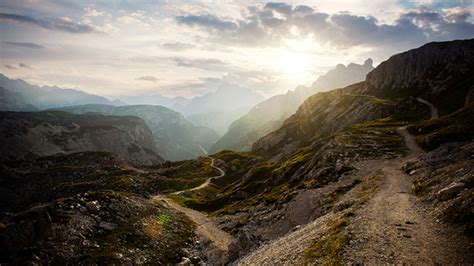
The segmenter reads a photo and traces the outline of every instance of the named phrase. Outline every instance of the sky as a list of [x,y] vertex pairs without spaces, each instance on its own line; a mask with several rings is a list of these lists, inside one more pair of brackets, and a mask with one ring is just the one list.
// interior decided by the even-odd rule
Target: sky
[[86,0],[82,1],[64,0],[0,0],[0,72],[11,78],[20,78],[34,84],[76,88],[113,99],[122,95],[140,95],[159,94],[171,97],[180,96],[189,98],[207,93],[227,84],[234,84],[251,89],[267,97],[285,92],[299,85],[310,85],[317,77],[340,63],[363,63],[369,56],[377,64],[400,52],[420,46],[427,42],[474,38],[473,0],[446,1],[424,0],[417,1],[395,0],[337,0],[272,2],[252,0]]

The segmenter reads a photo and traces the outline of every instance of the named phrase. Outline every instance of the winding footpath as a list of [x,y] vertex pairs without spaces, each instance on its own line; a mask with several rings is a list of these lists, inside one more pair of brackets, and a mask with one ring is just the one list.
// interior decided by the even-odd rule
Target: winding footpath
[[[472,263],[469,259],[465,260],[469,251],[469,242],[455,230],[442,224],[431,214],[424,209],[420,199],[411,193],[411,186],[413,179],[402,171],[402,167],[410,160],[424,153],[406,127],[401,127],[396,130],[403,138],[406,146],[410,151],[408,156],[391,160],[365,163],[365,171],[369,172],[382,171],[384,177],[378,191],[357,214],[351,229],[354,238],[350,245],[346,248],[344,256],[346,262],[350,264],[357,263],[370,264],[388,264],[429,265],[441,264],[446,265]],[[431,113],[431,119],[439,118],[436,106],[418,97],[417,100],[429,106]]]
[[205,182],[198,186],[193,188],[175,192],[173,194],[179,195],[180,194],[186,191],[193,191],[201,189],[208,186],[211,182],[212,180],[220,178],[225,176],[225,171],[222,169],[214,165],[215,161],[213,157],[210,166],[219,171],[220,174],[217,176],[211,177],[207,179],[206,180]]
[[[200,238],[204,238],[205,240],[209,240],[212,245],[217,251],[220,256],[224,256],[228,251],[229,246],[233,240],[232,236],[227,233],[216,226],[212,219],[206,215],[200,212],[180,205],[170,198],[165,195],[158,195],[153,197],[153,200],[163,202],[169,207],[174,209],[184,214],[192,221],[196,224],[196,233]],[[219,171],[219,175],[209,178],[202,184],[196,187],[186,190],[175,192],[174,195],[178,195],[183,192],[201,189],[209,185],[214,178],[219,178],[225,176],[225,171],[222,169],[214,165],[215,161],[212,157],[211,166]]]

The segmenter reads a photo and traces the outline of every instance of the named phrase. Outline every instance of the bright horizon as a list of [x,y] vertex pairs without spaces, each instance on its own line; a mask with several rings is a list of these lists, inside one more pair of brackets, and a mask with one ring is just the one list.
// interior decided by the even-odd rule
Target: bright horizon
[[395,53],[418,47],[426,42],[473,38],[473,1],[365,1],[287,1],[280,3],[261,1],[172,1],[174,3],[141,1],[130,3],[123,1],[96,1],[85,4],[62,0],[22,0],[18,1],[4,1],[0,4],[1,60],[0,72],[11,78],[22,79],[33,84],[73,88],[114,99],[121,95],[159,94],[170,97],[180,96],[190,98],[214,91],[223,83],[238,84],[268,97],[286,92],[300,85],[309,85],[319,76],[339,64],[362,63],[368,58],[373,58],[375,66]]

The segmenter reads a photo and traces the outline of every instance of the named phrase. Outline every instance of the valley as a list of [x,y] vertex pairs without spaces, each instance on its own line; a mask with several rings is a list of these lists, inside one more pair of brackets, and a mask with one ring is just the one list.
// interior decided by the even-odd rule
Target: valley
[[[181,114],[163,106],[92,104],[68,106],[37,112],[0,112],[0,135],[4,141],[0,150],[0,263],[23,264],[82,264],[279,265],[405,264],[471,264],[474,260],[474,214],[472,210],[474,186],[474,102],[471,96],[474,89],[474,39],[443,42],[434,42],[394,55],[373,69],[371,59],[360,65],[338,66],[313,84],[322,87],[341,76],[337,87],[317,90],[303,88],[254,104],[248,113],[234,121],[222,138],[212,129],[192,124]],[[213,98],[224,99],[224,89],[196,100],[194,104]],[[225,105],[223,101],[207,107],[213,109]],[[352,78],[343,78],[339,71],[348,72]],[[245,92],[249,99],[257,99],[258,95]]]

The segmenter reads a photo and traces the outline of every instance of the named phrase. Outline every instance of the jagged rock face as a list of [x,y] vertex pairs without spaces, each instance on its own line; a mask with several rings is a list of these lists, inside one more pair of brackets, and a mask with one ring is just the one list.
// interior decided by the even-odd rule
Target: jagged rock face
[[[395,89],[408,87],[419,81],[426,76],[427,72],[434,67],[441,66],[446,70],[450,72],[464,72],[468,69],[463,69],[463,64],[470,65],[474,63],[474,40],[467,40],[465,41],[457,41],[442,43],[430,43],[418,48],[399,54],[393,56],[388,60],[382,63],[373,71],[367,75],[367,82],[374,87],[382,87],[389,86]],[[431,78],[436,79],[436,76]]]
[[118,106],[102,105],[94,105],[84,105],[61,108],[60,110],[78,114],[97,113],[108,115],[125,116],[137,116],[144,120],[151,130],[157,139],[160,146],[160,152],[165,159],[170,160],[180,160],[194,158],[203,153],[199,147],[200,144],[204,149],[208,149],[214,144],[218,137],[217,133],[208,128],[195,126],[188,121],[179,113],[161,106],[143,105]]
[[1,112],[0,117],[0,135],[4,142],[0,148],[0,156],[2,160],[23,158],[86,151],[108,151],[116,154],[125,159],[138,164],[155,164],[163,161],[158,151],[157,145],[150,130],[142,119],[134,117],[120,117],[97,115],[78,115],[61,112],[49,112],[27,113]]
[[466,95],[474,83],[474,39],[467,40],[447,42],[431,43],[425,45],[419,48],[395,55],[386,61],[382,63],[374,70],[367,75],[367,79],[364,89],[364,93],[371,93],[382,96],[395,98],[409,96],[422,97],[432,101],[440,110],[444,115],[460,108],[464,102],[460,99],[465,99]]

